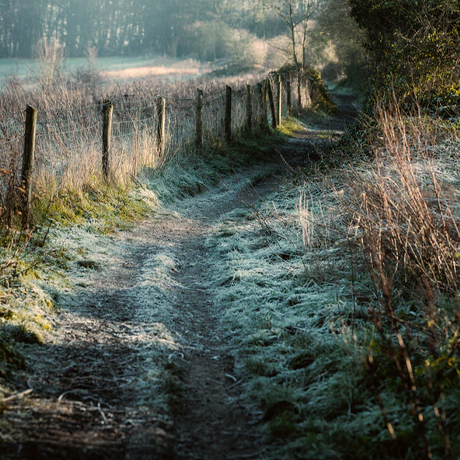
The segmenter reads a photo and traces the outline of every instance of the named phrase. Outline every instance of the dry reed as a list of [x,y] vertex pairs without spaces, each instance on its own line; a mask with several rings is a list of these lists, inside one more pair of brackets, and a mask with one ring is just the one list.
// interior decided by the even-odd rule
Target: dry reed
[[401,459],[407,454],[402,426],[387,411],[381,395],[400,390],[405,396],[405,403],[412,418],[412,428],[419,441],[419,458],[432,458],[437,455],[452,459],[451,439],[459,425],[453,421],[454,412],[445,405],[447,388],[456,388],[459,384],[458,367],[460,338],[459,263],[459,178],[457,169],[458,153],[446,147],[445,133],[434,122],[417,113],[412,116],[403,115],[395,104],[388,110],[379,109],[378,124],[381,134],[380,142],[375,148],[375,160],[361,168],[354,167],[347,174],[345,191],[342,195],[342,204],[349,217],[349,228],[353,229],[352,236],[360,242],[375,289],[376,300],[368,304],[367,316],[376,334],[368,345],[364,360],[371,386],[394,444],[394,454]]

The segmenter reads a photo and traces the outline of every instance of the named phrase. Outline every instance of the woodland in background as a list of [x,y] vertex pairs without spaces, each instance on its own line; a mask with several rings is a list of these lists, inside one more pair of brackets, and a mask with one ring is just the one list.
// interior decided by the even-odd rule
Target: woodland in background
[[[185,56],[193,52],[194,41],[190,39],[198,36],[197,25],[218,19],[223,20],[230,26],[237,26],[261,37],[269,37],[282,33],[284,23],[278,18],[267,14],[267,7],[260,3],[244,0],[218,2],[214,0],[173,0],[166,2],[156,0],[1,0],[0,5],[2,11],[0,39],[0,57],[18,57],[29,58],[33,54],[35,43],[42,38],[57,38],[64,46],[69,57],[82,57],[89,46],[97,48],[99,55],[118,55],[128,53],[166,53],[172,56]],[[224,51],[217,48],[214,57],[222,57]],[[212,34],[212,24],[208,29]]]
[[337,80],[345,77],[362,78],[364,57],[360,32],[349,14],[348,0],[242,0],[228,1],[206,0],[172,0],[167,2],[152,0],[0,0],[0,58],[28,58],[40,56],[40,45],[56,43],[65,57],[99,56],[142,55],[166,55],[172,57],[192,57],[201,61],[227,60],[231,65],[278,68],[288,62],[298,61],[305,66],[326,67],[327,78]]

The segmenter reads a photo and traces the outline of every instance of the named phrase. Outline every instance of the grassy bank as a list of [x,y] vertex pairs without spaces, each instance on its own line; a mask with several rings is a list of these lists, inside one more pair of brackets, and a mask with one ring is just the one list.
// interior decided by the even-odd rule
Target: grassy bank
[[371,145],[367,139],[362,151],[356,141],[351,150],[341,152],[342,163],[319,174],[304,173],[286,182],[282,188],[254,209],[240,209],[220,222],[207,242],[215,252],[215,283],[219,286],[217,303],[225,309],[222,324],[226,339],[231,343],[248,396],[257,402],[261,422],[274,443],[273,459],[310,459],[457,458],[460,454],[459,398],[460,378],[459,362],[458,251],[458,197],[460,185],[457,169],[459,141],[454,132],[425,117],[404,117],[400,114],[381,112],[377,125],[380,134]]

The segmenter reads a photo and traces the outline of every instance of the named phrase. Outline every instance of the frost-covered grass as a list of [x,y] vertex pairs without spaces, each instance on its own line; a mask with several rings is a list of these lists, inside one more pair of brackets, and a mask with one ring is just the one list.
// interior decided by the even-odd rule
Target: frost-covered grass
[[459,342],[457,224],[460,218],[456,198],[460,190],[457,169],[458,140],[441,138],[441,144],[414,136],[414,129],[410,134],[386,132],[386,149],[379,148],[377,160],[360,160],[359,166],[345,167],[322,177],[309,175],[307,182],[299,186],[297,178],[255,208],[241,208],[226,216],[208,237],[208,244],[216,252],[212,262],[216,268],[213,281],[218,287],[216,307],[223,310],[222,326],[232,347],[249,395],[262,411],[261,419],[274,441],[273,459],[304,459],[457,458],[460,453],[458,410],[460,379],[458,348]]
[[97,240],[117,229],[127,229],[134,223],[151,212],[156,203],[154,195],[138,189],[126,190],[108,187],[104,190],[88,190],[78,195],[64,195],[49,203],[42,202],[38,204],[36,212],[44,212],[41,224],[27,232],[2,229],[0,252],[0,378],[8,376],[9,371],[17,367],[23,367],[24,361],[19,353],[23,343],[42,343],[52,340],[52,331],[54,324],[56,296],[61,292],[71,289],[74,282],[69,275],[78,260],[83,260],[85,254],[95,254],[94,248],[90,249],[91,244],[97,245]]
[[54,302],[49,287],[58,284],[65,284],[64,276],[58,266],[67,262],[67,252],[62,248],[50,247],[46,248],[42,247],[43,235],[35,235],[31,236],[22,234],[3,236],[8,242],[0,248],[0,374],[0,395],[4,390],[2,383],[3,379],[9,377],[11,371],[18,368],[24,368],[25,360],[21,352],[23,344],[45,343],[54,324]]
[[[350,243],[337,232],[327,232],[322,226],[324,216],[337,213],[337,201],[326,182],[319,181],[300,187],[287,184],[280,192],[269,197],[259,210],[241,208],[222,220],[207,243],[216,250],[213,264],[217,266],[214,282],[219,285],[217,302],[223,310],[222,325],[232,345],[240,370],[246,377],[248,394],[255,399],[263,412],[262,420],[279,446],[273,458],[338,458],[345,453],[338,439],[359,436],[364,425],[379,417],[378,411],[371,416],[365,409],[369,395],[359,387],[363,368],[356,336],[365,334],[364,328],[359,326],[362,309],[353,299],[353,286],[371,292],[371,286],[358,270],[362,261],[350,252]],[[315,227],[304,239],[299,213]],[[298,200],[303,194],[311,204],[307,214],[304,204]],[[374,427],[373,436],[384,430]]]
[[141,174],[141,181],[146,184],[149,190],[153,191],[161,203],[169,203],[173,200],[196,195],[211,187],[224,177],[237,172],[242,167],[264,161],[264,159],[274,154],[276,148],[286,142],[286,137],[279,133],[267,130],[254,133],[251,137],[239,139],[229,145],[217,143],[207,150],[181,157],[176,157],[161,168],[145,168]]
[[[102,323],[103,329],[98,338],[108,351],[120,347],[130,351],[131,361],[129,366],[121,367],[119,376],[123,381],[121,385],[125,391],[132,394],[134,403],[139,407],[148,407],[167,414],[172,396],[170,387],[176,380],[174,362],[180,354],[181,345],[171,327],[174,316],[174,291],[179,286],[172,275],[177,271],[175,250],[172,244],[143,254],[142,267],[131,280],[121,281],[116,276],[116,266],[126,264],[126,253],[130,246],[130,232],[116,238],[94,231],[90,222],[83,226],[66,229],[54,229],[52,238],[55,243],[66,247],[74,256],[69,262],[65,273],[68,284],[67,288],[56,286],[54,292],[60,306],[65,309],[67,327],[82,326],[82,333],[86,328],[100,329]],[[68,338],[62,330],[52,336],[55,345],[66,345]],[[168,219],[167,215],[157,209],[157,218]],[[95,279],[100,271],[103,277],[102,282]],[[121,365],[114,359],[114,367]],[[88,276],[88,272],[94,272],[93,276]],[[108,302],[109,308],[102,306]],[[87,303],[91,306],[85,311]],[[76,340],[77,347],[82,345]],[[85,340],[84,334],[79,340]],[[140,243],[148,244],[148,240]]]
[[[0,399],[14,391],[14,378],[16,371],[30,365],[35,369],[36,350],[32,354],[35,358],[30,358],[31,344],[43,344],[54,349],[77,349],[89,346],[85,330],[101,330],[97,340],[110,352],[120,347],[130,351],[135,358],[126,371],[127,377],[119,373],[125,391],[134,395],[137,404],[167,412],[175,379],[173,360],[180,349],[177,338],[170,328],[174,312],[173,290],[177,287],[172,275],[176,271],[174,250],[167,246],[148,253],[143,259],[142,268],[126,286],[121,286],[116,274],[116,267],[126,263],[125,253],[130,247],[129,229],[148,214],[152,218],[164,219],[168,218],[159,206],[155,195],[143,186],[129,191],[110,192],[103,200],[100,196],[84,196],[77,208],[72,201],[60,214],[55,209],[50,215],[49,227],[37,228],[29,239],[22,235],[24,248],[16,254],[2,250],[0,325]],[[122,323],[119,315],[126,315],[123,309],[107,308],[103,302],[130,306],[129,314]],[[107,273],[107,281],[96,281]],[[122,206],[127,206],[130,212],[123,212]],[[17,241],[9,246],[18,247]],[[115,359],[113,366],[120,366]]]
[[[212,186],[223,176],[233,173],[236,168],[254,163],[273,153],[273,148],[285,140],[281,135],[260,132],[250,139],[237,141],[231,146],[215,146],[213,150],[172,159],[160,168],[146,168],[130,187],[122,187],[111,184],[86,185],[80,189],[57,194],[51,199],[45,197],[34,201],[34,212],[37,224],[28,235],[20,232],[16,235],[7,229],[2,236],[0,259],[0,378],[7,378],[14,369],[24,367],[24,359],[21,355],[22,343],[48,343],[54,340],[55,303],[61,306],[63,297],[72,299],[80,284],[86,288],[88,275],[111,264],[118,251],[112,241],[112,233],[132,229],[142,218],[161,219],[166,218],[161,204],[199,193]],[[135,289],[144,300],[149,299],[149,307],[138,311],[151,315],[160,311],[167,316],[171,303],[169,292],[173,282],[170,276],[174,260],[166,249],[145,263],[145,276],[152,278]],[[150,369],[156,368],[155,386],[172,385],[175,380],[173,366],[168,360],[177,345],[160,341],[154,346],[147,347],[146,356],[152,353]],[[174,392],[173,388],[157,389],[157,395]],[[152,327],[166,327],[151,318],[145,324],[152,321]],[[148,382],[153,378],[146,376]]]

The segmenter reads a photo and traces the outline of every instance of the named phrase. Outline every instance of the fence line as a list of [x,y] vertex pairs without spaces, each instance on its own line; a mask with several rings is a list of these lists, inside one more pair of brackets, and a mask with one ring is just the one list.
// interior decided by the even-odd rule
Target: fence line
[[[217,139],[222,138],[228,141],[271,125],[275,129],[294,109],[299,110],[311,103],[313,86],[302,69],[300,72],[272,72],[263,80],[254,85],[243,84],[236,88],[215,89],[207,94],[198,88],[196,98],[185,98],[156,95],[143,99],[131,99],[127,95],[84,106],[77,105],[73,111],[67,107],[38,111],[31,118],[29,106],[25,123],[17,120],[18,112],[7,114],[8,119],[0,121],[0,148],[6,146],[11,150],[19,151],[19,141],[24,141],[21,181],[27,180],[27,193],[23,191],[23,222],[26,226],[30,204],[34,152],[29,153],[35,149],[35,161],[38,167],[54,168],[54,174],[64,174],[71,156],[75,155],[77,133],[81,143],[83,138],[93,147],[99,143],[102,175],[107,181],[111,178],[113,165],[120,162],[114,160],[117,150],[129,153],[129,146],[138,141],[139,134],[146,133],[153,139],[152,151],[160,160],[181,149],[193,146],[198,150],[210,145]],[[7,158],[0,158],[0,169],[5,166]],[[2,190],[8,187],[0,183]],[[97,141],[98,130],[101,137]],[[35,125],[31,126],[33,117]]]

